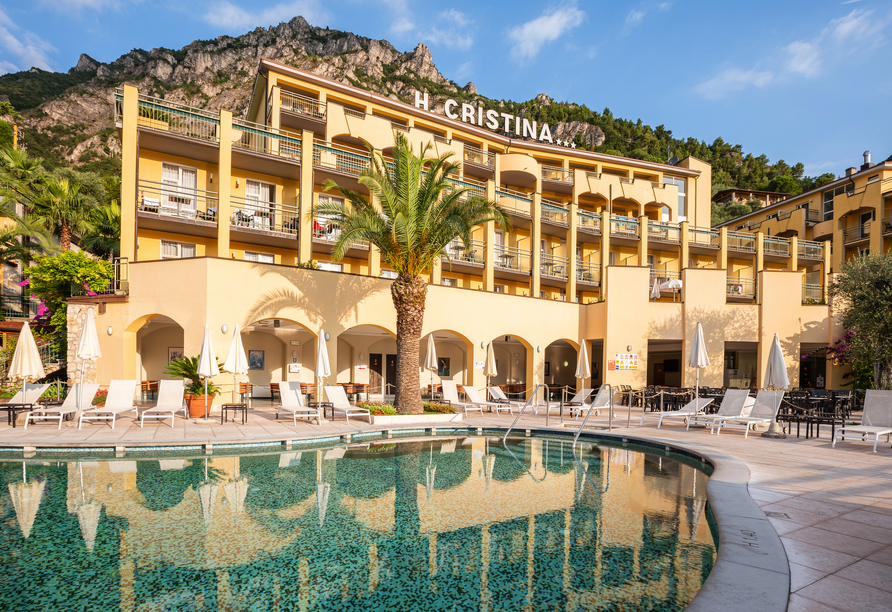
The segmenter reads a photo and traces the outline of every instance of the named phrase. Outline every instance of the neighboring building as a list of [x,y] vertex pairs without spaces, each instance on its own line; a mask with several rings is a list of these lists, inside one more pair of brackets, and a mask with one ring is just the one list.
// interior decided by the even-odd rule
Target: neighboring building
[[711,199],[715,204],[726,205],[734,203],[742,203],[754,200],[760,201],[760,208],[774,204],[787,198],[789,194],[777,192],[741,189],[728,189],[717,192]]
[[[129,259],[129,299],[77,298],[72,318],[89,302],[102,302],[98,319],[104,357],[98,362],[99,378],[158,379],[172,354],[197,355],[206,323],[219,355],[227,350],[236,323],[255,366],[247,377],[260,386],[283,380],[314,381],[315,345],[323,327],[334,372],[328,381],[366,383],[379,392],[395,381],[395,315],[389,291],[391,273],[369,245],[355,244],[342,262],[330,262],[331,247],[340,229],[327,218],[312,218],[312,206],[321,199],[339,197],[320,188],[328,178],[352,189],[364,190],[356,178],[370,162],[366,144],[388,156],[397,133],[405,135],[417,150],[431,142],[433,154],[451,153],[463,166],[455,182],[498,202],[510,212],[514,230],[503,234],[491,223],[475,230],[470,248],[455,244],[431,273],[423,333],[435,334],[440,372],[422,375],[423,384],[447,378],[482,388],[486,344],[494,343],[499,372],[491,382],[527,391],[537,382],[574,385],[578,343],[586,341],[594,370],[591,383],[693,385],[695,370],[685,366],[697,323],[703,324],[712,365],[701,372],[700,384],[709,386],[758,384],[764,372],[771,337],[780,332],[794,386],[798,382],[800,353],[833,340],[828,306],[804,303],[803,277],[815,278],[819,294],[825,283],[830,250],[825,244],[709,228],[711,166],[691,157],[673,166],[582,151],[540,142],[512,140],[483,128],[263,59],[244,119],[146,96],[128,85],[116,95],[115,109],[122,140],[122,254]],[[684,288],[651,300],[652,285],[678,279]],[[324,268],[318,271],[295,267],[313,258]],[[828,371],[828,387],[838,383]]]

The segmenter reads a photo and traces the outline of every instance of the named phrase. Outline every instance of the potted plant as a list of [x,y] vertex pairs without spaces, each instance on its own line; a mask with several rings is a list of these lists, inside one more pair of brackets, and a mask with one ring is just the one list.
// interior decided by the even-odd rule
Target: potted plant
[[[199,357],[195,357],[185,357],[171,361],[164,370],[166,374],[175,378],[182,378],[189,381],[185,388],[186,393],[185,398],[189,411],[190,417],[196,418],[203,417],[207,406],[208,414],[213,403],[213,399],[223,391],[211,380],[203,381],[198,374],[198,367]],[[205,398],[205,389],[208,394]]]

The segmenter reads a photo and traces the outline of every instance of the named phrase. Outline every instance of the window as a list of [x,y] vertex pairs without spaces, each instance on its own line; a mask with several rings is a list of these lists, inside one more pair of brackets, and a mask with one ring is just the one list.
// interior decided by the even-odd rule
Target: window
[[647,255],[647,266],[652,269],[655,267],[655,256],[653,255]]
[[252,180],[246,180],[245,189],[245,209],[237,213],[240,225],[267,230],[273,229],[275,225],[275,209],[276,189],[275,185]]
[[663,184],[667,184],[676,185],[678,189],[678,204],[677,217],[678,221],[682,221],[686,220],[686,181],[684,178],[668,176],[664,175],[663,180]]
[[264,263],[268,263],[275,264],[275,256],[272,254],[253,252],[246,251],[244,255],[244,260],[248,261]]
[[185,258],[196,257],[197,253],[195,244],[188,244],[162,240],[161,245],[161,259],[166,259]]
[[615,257],[616,253],[614,250],[610,250],[609,253],[608,265],[612,266],[615,265]]
[[494,285],[494,292],[497,293],[505,294],[506,292],[506,286],[504,285]]
[[161,212],[168,215],[195,218],[197,209],[197,169],[162,163],[162,182],[164,186],[160,202]]
[[543,290],[540,290],[539,295],[540,298],[548,298],[549,296],[548,292]]
[[319,262],[319,269],[328,271],[343,272],[343,264],[337,263],[323,262]]
[[395,271],[391,270],[382,270],[380,274],[381,278],[390,279],[395,279],[399,276],[398,275]]
[[849,183],[851,184],[841,186],[835,189],[829,190],[823,193],[823,220],[825,221],[833,218],[833,202],[835,197],[843,194],[844,193],[851,193],[854,189],[854,183]]
[[[318,215],[313,224],[313,233],[314,237],[332,241],[336,241],[339,236],[341,230],[340,225],[332,222],[330,218],[324,215]],[[345,199],[329,195],[319,194],[319,204],[336,204],[343,205]]]
[[456,287],[458,286],[456,278],[452,278],[444,277],[441,280],[441,285],[444,286],[452,287]]

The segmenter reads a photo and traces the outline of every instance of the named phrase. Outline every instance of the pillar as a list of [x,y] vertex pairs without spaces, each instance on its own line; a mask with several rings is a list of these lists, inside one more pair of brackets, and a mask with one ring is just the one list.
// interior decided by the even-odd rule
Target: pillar
[[217,240],[216,257],[229,258],[231,204],[232,176],[232,112],[225,110],[220,110],[220,138],[218,162],[219,185],[218,189],[217,216]]
[[607,292],[607,268],[609,264],[610,240],[610,215],[609,211],[605,209],[600,212],[601,232],[600,244],[601,266],[601,270],[600,293],[602,298],[606,298]]
[[298,200],[299,228],[299,237],[298,262],[309,262],[312,258],[312,230],[313,226],[312,213],[314,198],[313,144],[314,134],[307,130],[303,130],[302,134],[300,180]]
[[[495,241],[495,223],[491,221],[485,224],[483,228],[484,234],[484,260],[483,283],[484,290],[491,291],[494,289]],[[491,202],[496,201],[495,181],[489,179],[486,184],[486,199]]]
[[790,238],[790,257],[788,261],[788,270],[795,271],[798,269],[798,236],[794,236]]
[[[270,126],[277,131],[280,129],[281,121],[281,102],[280,89],[277,84],[271,91],[271,117]],[[270,144],[272,154],[278,154],[280,142],[277,138],[272,138]],[[258,122],[263,124],[265,121],[265,117]]]
[[829,296],[827,293],[830,282],[831,262],[832,257],[831,250],[831,241],[824,241],[823,244],[823,290],[825,299],[829,304]]
[[577,215],[578,205],[575,198],[569,204],[569,228],[567,236],[568,279],[566,289],[568,302],[574,302],[576,298],[577,264]]
[[647,266],[648,244],[649,218],[645,215],[638,216],[639,224],[638,262],[638,266]]
[[679,231],[680,249],[679,254],[680,260],[679,267],[679,271],[684,269],[690,267],[690,252],[689,229],[689,221],[683,221],[679,223]]
[[137,216],[138,200],[138,89],[130,85],[124,85],[123,99],[122,132],[121,206],[121,256],[133,261],[137,261]]
[[434,261],[431,272],[430,284],[435,285],[441,284],[442,280],[442,258],[436,258]]
[[540,277],[541,255],[540,251],[541,229],[541,193],[537,188],[537,192],[533,196],[532,208],[531,249],[531,296],[538,297],[540,289]]
[[727,270],[728,266],[728,232],[727,227],[722,227],[719,231],[720,234],[719,241],[718,268]]

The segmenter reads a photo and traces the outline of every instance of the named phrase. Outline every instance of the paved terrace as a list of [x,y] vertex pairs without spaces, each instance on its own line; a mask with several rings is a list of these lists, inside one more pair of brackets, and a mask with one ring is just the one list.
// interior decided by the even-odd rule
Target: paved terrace
[[[654,425],[636,426],[641,409],[632,409],[632,428],[620,428],[615,434],[644,437],[685,446],[705,454],[727,454],[745,463],[750,470],[749,493],[763,511],[780,515],[768,518],[783,541],[790,568],[791,590],[788,612],[858,611],[887,611],[892,609],[892,448],[883,443],[874,455],[868,442],[840,442],[836,450],[830,447],[829,428],[823,428],[822,438],[773,440],[754,435],[744,439],[742,430],[729,430],[716,437],[703,429],[687,431],[679,423],[671,423],[658,430]],[[120,416],[115,429],[104,423],[85,424],[81,431],[72,423],[64,423],[61,429],[49,424],[12,428],[4,423],[0,426],[0,447],[103,446],[131,447],[140,445],[187,444],[219,444],[250,441],[289,440],[321,436],[344,435],[361,431],[388,429],[355,419],[348,425],[344,420],[328,421],[319,426],[300,421],[296,429],[288,419],[276,421],[274,409],[268,402],[256,401],[246,425],[220,422],[217,408],[215,424],[201,424],[178,417],[173,428],[169,420],[140,427],[132,416]],[[507,428],[513,417],[486,415],[482,417],[473,415],[460,424]],[[545,415],[522,417],[518,429],[545,428]],[[625,425],[627,407],[620,407],[614,425]],[[589,424],[606,427],[607,417],[591,417]],[[551,427],[559,425],[559,419],[551,417]]]

